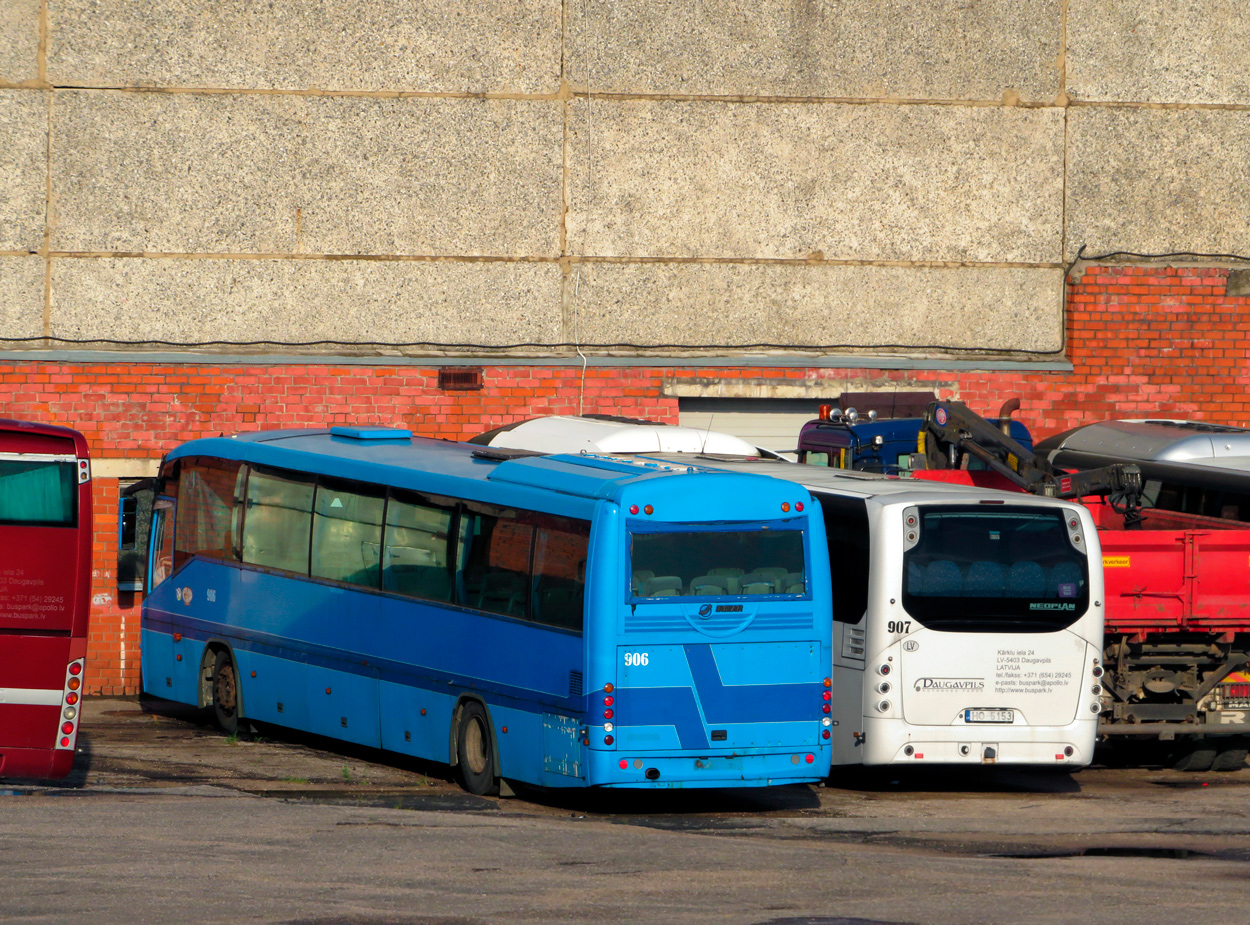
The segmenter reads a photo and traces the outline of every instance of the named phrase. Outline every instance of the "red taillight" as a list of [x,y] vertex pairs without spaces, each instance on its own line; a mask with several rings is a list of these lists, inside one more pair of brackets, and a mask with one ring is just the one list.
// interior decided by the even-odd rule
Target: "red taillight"
[[824,714],[828,714],[831,712],[831,708],[829,704],[824,704],[822,707],[822,711]]
[[805,759],[808,764],[812,764],[815,760],[815,756],[812,754],[808,754]]
[[822,697],[824,701],[829,702],[831,699],[831,692],[827,691],[822,692]]
[[69,692],[66,697],[66,703],[72,705],[76,704],[79,699],[79,695],[73,692]]
[[796,512],[802,512],[804,509],[804,504],[801,502],[796,502],[795,507]]
[[822,730],[822,738],[826,740],[830,739],[831,735],[830,730]]
[[610,735],[606,735],[604,738],[604,745],[612,745],[614,742],[614,737]]
[[614,697],[610,696],[605,696],[604,703],[605,707],[614,705]]
[[621,759],[618,766],[622,769],[627,769],[628,765],[628,759]]
[[890,674],[891,670],[891,666],[888,664],[882,664],[879,668],[879,673],[884,676]]
[[1250,684],[1246,683],[1238,683],[1236,684],[1230,684],[1225,686],[1227,696],[1231,698],[1243,699],[1250,698]]
[[614,715],[614,711],[611,709],[605,709],[604,714],[604,719],[612,719]]
[[76,662],[70,664],[68,670],[70,675],[76,676],[80,674],[82,670],[82,664]]
[[637,515],[639,512],[639,505],[631,505],[628,512],[632,515]]
[[60,745],[64,748],[69,746],[71,740],[67,737],[62,737],[60,741]]
[[61,731],[66,735],[71,734],[74,730],[74,724],[71,722],[64,722],[61,727]]

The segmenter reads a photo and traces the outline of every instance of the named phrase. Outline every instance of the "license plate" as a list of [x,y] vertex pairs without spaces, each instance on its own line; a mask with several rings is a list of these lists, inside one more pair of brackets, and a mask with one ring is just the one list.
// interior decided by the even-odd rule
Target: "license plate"
[[966,709],[964,715],[965,723],[1014,723],[1014,710],[972,709]]

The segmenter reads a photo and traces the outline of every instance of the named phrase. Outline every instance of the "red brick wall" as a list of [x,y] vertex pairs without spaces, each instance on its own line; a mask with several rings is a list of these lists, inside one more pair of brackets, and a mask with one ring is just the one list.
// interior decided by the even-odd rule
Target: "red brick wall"
[[[1227,296],[1228,268],[1089,266],[1072,278],[1068,293],[1067,340],[1073,372],[894,371],[871,368],[588,368],[565,367],[484,366],[482,391],[448,392],[438,389],[436,368],[403,367],[220,365],[127,364],[123,366],[20,363],[0,364],[0,415],[70,425],[86,433],[96,457],[153,457],[189,438],[263,428],[311,426],[348,422],[407,426],[421,434],[459,439],[514,420],[545,414],[614,413],[677,423],[677,399],[662,395],[664,380],[692,378],[829,380],[828,390],[813,385],[812,394],[834,393],[849,379],[875,380],[884,389],[894,382],[958,383],[959,397],[983,413],[996,413],[1003,399],[1019,396],[1022,418],[1039,438],[1092,419],[1149,415],[1188,417],[1250,426],[1246,333],[1250,328],[1250,298]],[[96,480],[96,579],[89,690],[96,693],[134,693],[139,688],[137,596],[118,594],[112,584],[116,559],[116,481]]]

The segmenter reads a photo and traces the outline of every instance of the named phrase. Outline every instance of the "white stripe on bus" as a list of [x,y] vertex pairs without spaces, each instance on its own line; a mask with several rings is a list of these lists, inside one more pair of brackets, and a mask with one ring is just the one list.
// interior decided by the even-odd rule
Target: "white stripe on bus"
[[0,704],[19,705],[44,705],[59,706],[62,700],[63,692],[58,689],[50,689],[0,688]]

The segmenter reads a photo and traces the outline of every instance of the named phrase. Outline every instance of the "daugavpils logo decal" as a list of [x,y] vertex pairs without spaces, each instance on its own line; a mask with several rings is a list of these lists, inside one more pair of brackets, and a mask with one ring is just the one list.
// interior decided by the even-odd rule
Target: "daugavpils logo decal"
[[915,683],[915,691],[983,691],[985,687],[985,679],[959,678],[919,678]]

